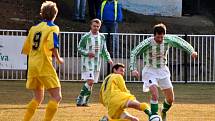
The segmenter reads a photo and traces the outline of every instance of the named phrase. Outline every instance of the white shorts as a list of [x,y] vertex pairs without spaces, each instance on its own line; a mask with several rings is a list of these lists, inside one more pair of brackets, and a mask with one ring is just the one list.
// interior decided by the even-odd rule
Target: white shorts
[[173,88],[170,78],[170,72],[168,67],[166,66],[160,68],[148,67],[144,67],[142,71],[142,75],[143,87],[143,92],[147,92],[149,91],[149,87],[152,85],[156,85],[156,86],[161,88],[161,90],[171,88]]
[[99,71],[85,71],[87,72],[82,72],[81,77],[82,80],[94,80],[94,83],[98,83],[99,75]]

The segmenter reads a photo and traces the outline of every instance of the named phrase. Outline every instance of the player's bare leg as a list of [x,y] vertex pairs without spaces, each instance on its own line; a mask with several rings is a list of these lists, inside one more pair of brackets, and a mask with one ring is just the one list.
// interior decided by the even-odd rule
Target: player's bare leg
[[148,104],[144,103],[141,103],[136,100],[129,100],[127,103],[126,107],[133,108],[138,110],[143,111],[150,117],[151,113],[150,110],[150,106],[149,108]]
[[[120,116],[121,118],[117,121],[139,121],[139,119],[137,117],[133,116],[126,112],[122,112],[124,113],[120,115],[122,116]],[[113,121],[112,119],[111,121]]]
[[174,93],[173,88],[170,88],[162,90],[164,94],[165,98],[165,99],[163,103],[162,111],[161,112],[161,116],[163,121],[167,121],[167,118],[166,113],[170,108],[172,105],[174,101]]

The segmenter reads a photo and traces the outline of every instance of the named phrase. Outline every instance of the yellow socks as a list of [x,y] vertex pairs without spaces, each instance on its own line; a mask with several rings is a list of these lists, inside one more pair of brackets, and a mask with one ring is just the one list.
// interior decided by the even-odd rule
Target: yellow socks
[[146,103],[140,103],[140,109],[145,112],[149,117],[151,114],[149,105]]
[[47,107],[46,108],[45,118],[44,121],[51,121],[53,119],[54,115],[56,112],[58,108],[58,102],[57,102],[54,100],[50,100],[48,103]]
[[140,109],[143,111],[147,109],[150,109],[149,105],[146,103],[140,103]]
[[29,102],[29,103],[27,107],[27,110],[24,116],[24,121],[30,121],[36,110],[39,104],[37,100],[33,99]]

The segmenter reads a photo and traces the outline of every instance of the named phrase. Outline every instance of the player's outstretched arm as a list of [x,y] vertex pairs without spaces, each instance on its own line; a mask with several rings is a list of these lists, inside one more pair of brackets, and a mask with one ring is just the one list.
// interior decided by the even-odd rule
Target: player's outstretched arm
[[190,44],[186,41],[180,37],[173,35],[166,35],[165,38],[166,41],[172,46],[183,50],[190,54],[192,54],[194,51],[195,53],[195,51],[191,44]]

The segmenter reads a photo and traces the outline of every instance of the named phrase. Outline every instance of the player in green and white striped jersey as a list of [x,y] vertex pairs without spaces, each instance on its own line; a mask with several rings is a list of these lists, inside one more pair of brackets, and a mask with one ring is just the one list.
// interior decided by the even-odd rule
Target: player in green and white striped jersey
[[98,83],[98,81],[102,58],[106,61],[112,65],[113,62],[112,61],[109,53],[107,50],[105,37],[103,34],[99,33],[99,30],[101,25],[101,21],[98,19],[93,19],[91,22],[91,28],[90,32],[89,32],[82,36],[82,37],[79,43],[78,50],[80,54],[81,52],[81,69],[82,73],[81,75],[83,80],[86,81],[81,90],[80,94],[77,98],[76,102],[77,106],[87,106],[88,101],[91,94],[93,83]]
[[158,110],[158,88],[156,87],[160,87],[164,94],[165,98],[162,109],[162,114],[161,114],[163,121],[166,121],[166,113],[170,108],[171,107],[174,100],[174,93],[172,84],[170,78],[170,72],[168,67],[166,66],[167,62],[167,57],[168,51],[170,47],[174,47],[179,48],[185,51],[190,54],[191,54],[192,58],[196,58],[197,56],[197,52],[195,52],[194,48],[187,42],[181,38],[176,36],[170,35],[165,35],[166,33],[166,26],[163,24],[159,24],[154,26],[154,36],[148,38],[143,41],[136,47],[131,51],[130,60],[130,69],[132,72],[132,76],[139,78],[139,74],[136,67],[136,56],[140,54],[144,54],[144,67],[142,71],[142,81],[144,82],[143,87],[143,91],[145,92],[150,91],[152,96],[150,101],[151,105],[151,110],[152,114],[157,114]]

